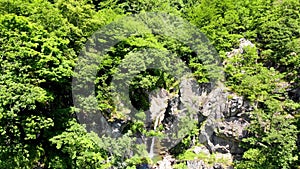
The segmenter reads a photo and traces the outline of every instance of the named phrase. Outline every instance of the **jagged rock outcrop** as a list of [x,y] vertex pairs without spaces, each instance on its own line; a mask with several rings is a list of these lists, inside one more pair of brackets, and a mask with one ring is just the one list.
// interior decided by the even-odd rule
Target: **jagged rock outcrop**
[[252,47],[256,46],[248,40],[244,38],[241,38],[239,41],[239,47],[237,49],[233,49],[232,51],[226,53],[227,57],[230,58],[236,55],[241,54],[244,52],[244,48],[248,46]]
[[[172,123],[166,119],[171,116],[174,118],[181,118],[186,111],[191,110],[197,111],[197,116],[195,117],[201,125],[201,129],[199,135],[199,141],[205,146],[194,150],[197,153],[210,153],[208,155],[217,154],[220,159],[224,158],[231,163],[233,159],[242,155],[243,151],[239,146],[240,140],[248,134],[245,129],[249,124],[247,113],[252,110],[251,106],[243,98],[236,95],[234,93],[228,92],[225,86],[221,84],[213,85],[197,85],[197,82],[193,79],[185,79],[180,85],[180,89],[179,94],[173,97],[170,97],[165,114],[167,114],[162,122],[172,128]],[[211,165],[205,164],[205,162],[200,160],[187,161],[188,167],[192,169],[196,167],[197,168],[209,169],[231,167],[218,163]]]
[[[231,168],[230,163],[236,158],[241,158],[244,150],[239,145],[242,139],[247,136],[246,127],[250,124],[247,113],[253,110],[249,103],[240,96],[228,91],[226,87],[222,84],[203,84],[199,85],[194,79],[185,79],[180,83],[179,90],[179,94],[175,97],[170,97],[168,104],[168,110],[164,113],[170,114],[173,118],[178,118],[188,111],[192,110],[198,112],[197,115],[198,121],[201,125],[199,136],[199,141],[205,146],[193,151],[196,153],[203,152],[201,153],[217,154],[218,158],[222,159],[223,158],[228,159],[229,163],[225,165],[221,163],[216,163],[210,166],[201,160],[187,161],[188,168],[195,169],[202,169]],[[254,47],[254,45],[249,41],[243,38],[240,42],[239,48],[227,53],[228,58],[238,54],[242,54],[246,46]],[[165,119],[161,122],[167,124],[168,120]]]
[[171,157],[173,156],[167,155],[163,157],[163,160],[159,161],[157,167],[155,168],[160,169],[171,169],[172,167],[172,163],[176,160],[173,158]]
[[248,119],[245,113],[251,111],[251,107],[249,106],[247,102],[244,102],[242,97],[232,96],[232,93],[226,92],[226,88],[223,86],[219,86],[211,92],[207,97],[207,99],[203,106],[203,108],[201,111],[202,115],[204,115],[206,119],[203,123],[199,138],[200,142],[201,143],[205,144],[211,153],[219,152],[220,153],[229,153],[235,156],[240,156],[243,151],[239,146],[239,142],[246,136],[246,132],[245,127],[249,125]]

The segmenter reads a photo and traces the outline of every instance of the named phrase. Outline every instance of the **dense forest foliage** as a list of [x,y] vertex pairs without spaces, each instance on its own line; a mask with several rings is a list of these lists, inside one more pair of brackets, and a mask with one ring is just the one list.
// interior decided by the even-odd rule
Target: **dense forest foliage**
[[[180,17],[191,23],[201,32],[207,36],[221,58],[226,78],[225,83],[228,88],[250,102],[254,108],[250,113],[251,123],[248,129],[250,135],[240,144],[245,150],[243,158],[234,162],[234,168],[249,169],[286,169],[299,168],[299,122],[300,96],[299,92],[300,62],[300,0],[134,0],[123,1],[113,0],[0,0],[0,134],[0,168],[111,168],[132,168],[141,163],[151,163],[151,159],[131,155],[123,147],[130,147],[130,134],[143,130],[143,124],[136,122],[129,125],[126,136],[117,142],[110,138],[99,138],[94,132],[88,132],[84,126],[78,122],[72,96],[72,80],[78,57],[89,38],[98,30],[124,17],[134,14],[150,12],[161,12]],[[109,84],[118,64],[129,52],[144,48],[152,48],[173,52],[181,58],[191,70],[199,83],[208,83],[207,69],[188,47],[172,38],[152,33],[141,36],[131,36],[114,46],[104,57],[98,69],[98,75],[95,81],[99,109],[109,120],[121,118],[120,114],[113,103],[114,99],[110,94],[111,88]],[[176,81],[168,74],[158,70],[148,70],[137,75],[131,84],[132,90],[137,92],[130,97],[138,109],[145,110],[149,108],[145,91],[150,91],[157,88],[176,89]],[[254,43],[255,47],[248,47],[245,53],[228,58],[225,54],[236,48],[240,38],[245,38]],[[184,148],[178,155],[184,154],[187,149],[194,145],[190,140],[193,135],[197,135],[197,126],[183,141]]]

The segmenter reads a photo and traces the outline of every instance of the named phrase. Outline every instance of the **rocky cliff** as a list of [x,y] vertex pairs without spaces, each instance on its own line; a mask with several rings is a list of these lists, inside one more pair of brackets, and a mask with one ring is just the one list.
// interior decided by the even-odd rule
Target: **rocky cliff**
[[[184,161],[189,169],[206,169],[231,168],[233,160],[241,158],[243,150],[239,145],[242,139],[247,136],[246,128],[249,124],[248,112],[252,111],[250,104],[241,97],[227,90],[227,88],[222,83],[214,84],[198,84],[196,80],[190,78],[182,81],[179,87],[179,93],[173,97],[167,96],[168,104],[166,106],[166,102],[157,102],[157,100],[163,100],[165,99],[155,96],[150,96],[151,104],[156,106],[156,110],[159,109],[164,118],[160,118],[159,121],[169,128],[173,128],[172,123],[168,118],[182,118],[179,116],[191,110],[198,112],[196,117],[200,126],[199,139],[200,145],[195,145],[189,149],[195,154],[203,154],[207,157],[214,157],[214,162],[207,163],[207,161],[199,159]],[[244,46],[253,46],[252,43],[245,39],[241,39],[240,42],[239,48],[227,53],[228,58],[238,54],[242,54]],[[161,161],[157,163],[159,164],[156,168],[161,168],[166,165],[170,167],[171,161],[173,165],[177,161],[168,155]]]

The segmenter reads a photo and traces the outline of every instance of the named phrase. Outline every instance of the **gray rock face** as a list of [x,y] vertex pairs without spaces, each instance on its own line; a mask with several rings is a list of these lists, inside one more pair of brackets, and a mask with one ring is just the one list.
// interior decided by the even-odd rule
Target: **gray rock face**
[[211,85],[203,85],[201,88],[200,86],[195,79],[188,78],[190,79],[185,79],[181,82],[179,87],[180,93],[180,101],[179,108],[183,111],[190,109],[191,111],[198,112],[200,108],[202,103],[204,102],[205,96],[209,93],[211,89]]
[[[218,159],[229,159],[226,161],[232,162],[234,158],[242,156],[243,150],[239,146],[240,140],[248,135],[245,129],[249,124],[247,113],[252,110],[251,106],[241,97],[227,91],[225,87],[221,83],[215,86],[209,85],[195,87],[197,82],[192,79],[187,79],[180,84],[180,94],[169,98],[168,106],[165,111],[168,115],[165,116],[162,123],[166,124],[170,123],[170,128],[172,128],[172,120],[166,120],[173,116],[173,120],[182,116],[189,110],[197,111],[197,116],[192,118],[196,118],[201,125],[199,136],[199,141],[204,145],[200,147],[196,147],[193,151],[195,154],[202,153],[209,155],[213,153],[218,155]],[[205,164],[205,162],[200,160],[187,161],[188,167],[192,169],[202,169],[226,168],[231,167],[218,163],[211,165]]]
[[[255,47],[255,45],[248,40],[244,38],[241,38],[239,41],[239,47],[235,49],[234,49],[231,51],[226,53],[227,58],[232,58],[232,57],[237,55],[239,54],[243,54],[244,52],[244,48],[247,47]],[[221,64],[226,65],[226,61],[225,61]]]
[[155,91],[149,95],[150,105],[150,112],[151,120],[154,121],[154,130],[156,130],[156,127],[160,125],[165,116],[166,109],[168,105],[169,95],[169,93],[164,89],[160,89],[159,91]]
[[239,146],[240,140],[248,135],[245,129],[249,124],[245,112],[251,111],[251,107],[245,102],[244,102],[242,97],[234,96],[232,97],[232,93],[226,92],[226,87],[220,85],[213,90],[207,97],[206,101],[203,106],[201,113],[205,118],[206,120],[202,122],[202,125],[200,133],[199,138],[200,143],[204,144],[208,150],[212,153],[220,153],[226,156],[231,155],[231,158],[238,158],[242,155],[243,151]]
[[[198,116],[192,118],[198,118],[198,121],[201,126],[199,136],[199,142],[205,146],[197,147],[192,151],[197,154],[201,152],[205,154],[211,155],[212,153],[217,154],[218,158],[223,159],[227,159],[232,162],[235,158],[237,159],[241,157],[243,153],[243,149],[239,147],[239,144],[243,138],[247,137],[246,127],[250,124],[247,113],[253,110],[249,103],[241,97],[234,94],[235,93],[228,92],[225,86],[221,84],[213,85],[210,84],[200,85],[193,79],[186,79],[181,82],[179,96],[172,100],[169,105],[169,114],[174,114],[174,118],[178,118],[190,110],[198,112]],[[225,165],[218,163],[211,165],[206,164],[203,160],[195,160],[193,161],[188,161],[187,164],[188,168],[195,169],[218,169],[233,168],[227,164]],[[232,57],[235,55],[243,53],[246,46],[254,47],[254,44],[243,38],[240,42],[239,48],[227,53],[227,57]],[[176,115],[175,110],[179,112]]]
[[162,159],[164,160],[159,161],[158,164],[157,169],[172,169],[172,164],[170,164],[176,160],[169,155],[167,155]]
[[[207,96],[200,113],[204,116],[205,121],[204,121],[201,129],[199,138],[200,142],[204,144],[208,148],[211,153],[219,152],[220,153],[227,153],[231,154],[234,158],[238,158],[242,156],[243,150],[239,146],[240,141],[248,135],[245,129],[249,124],[249,119],[246,113],[253,110],[249,103],[243,100],[243,98],[238,96],[233,93],[227,92],[225,87],[220,83],[217,87],[213,88],[211,92]],[[235,55],[243,53],[246,46],[254,47],[254,44],[247,40],[243,38],[239,40],[240,42],[239,48],[227,53],[227,57],[232,57]]]
[[208,168],[204,161],[200,160],[196,160],[192,161],[187,161],[187,167],[190,169],[212,169],[212,167],[210,167]]
[[228,52],[226,53],[228,58],[232,57],[238,54],[242,54],[244,52],[244,48],[248,46],[253,47],[254,47],[254,44],[252,43],[248,40],[244,38],[242,38],[239,40],[239,44],[240,43],[238,48],[236,49],[234,49],[230,52]]
[[233,169],[233,167],[225,167],[218,163],[215,164],[211,166],[208,166],[204,161],[200,160],[195,160],[193,161],[187,161],[187,167],[190,169]]

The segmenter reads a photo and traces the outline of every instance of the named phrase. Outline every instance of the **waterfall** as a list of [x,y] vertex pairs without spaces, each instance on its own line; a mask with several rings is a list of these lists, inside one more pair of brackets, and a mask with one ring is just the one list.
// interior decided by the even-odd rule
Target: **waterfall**
[[152,140],[150,147],[149,153],[149,157],[152,159],[154,156],[154,149],[155,137],[153,137]]

